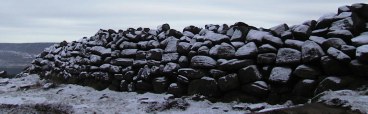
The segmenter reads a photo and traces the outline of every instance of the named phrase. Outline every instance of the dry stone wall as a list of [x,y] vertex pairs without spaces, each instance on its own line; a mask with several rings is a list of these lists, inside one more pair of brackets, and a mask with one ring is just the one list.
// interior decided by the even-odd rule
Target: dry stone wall
[[26,71],[38,74],[43,78],[52,80],[61,83],[71,83],[94,87],[99,90],[107,88],[118,91],[127,91],[167,93],[179,96],[197,94],[226,101],[237,100],[247,102],[255,102],[266,101],[270,103],[277,103],[289,100],[299,103],[303,102],[317,94],[327,90],[334,90],[357,87],[363,84],[368,78],[368,4],[354,4],[354,5],[338,7],[338,14],[327,14],[316,20],[309,20],[299,25],[290,26],[286,24],[281,24],[268,29],[252,27],[242,22],[238,22],[230,26],[209,24],[203,28],[189,26],[180,31],[175,30],[170,28],[169,24],[163,24],[156,29],[142,28],[130,28],[126,30],[100,30],[92,37],[85,37],[77,41],[69,42],[62,42],[45,49],[32,63],[33,65]]

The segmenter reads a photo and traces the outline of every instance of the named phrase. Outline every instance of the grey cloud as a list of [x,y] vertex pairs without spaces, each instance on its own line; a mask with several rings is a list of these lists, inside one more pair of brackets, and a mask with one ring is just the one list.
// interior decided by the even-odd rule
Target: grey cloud
[[108,29],[125,29],[129,27],[143,27],[156,28],[156,26],[164,23],[168,23],[174,28],[179,30],[188,25],[194,25],[202,27],[206,24],[232,24],[239,21],[242,21],[255,26],[268,28],[282,23],[286,23],[290,25],[299,24],[308,19],[317,19],[325,13],[336,12],[337,8],[342,5],[348,5],[358,2],[365,2],[365,0],[353,0],[347,1],[325,0],[321,1],[315,0],[302,1],[288,0],[275,0],[271,1],[251,0],[157,0],[142,0],[136,1],[114,0],[65,0],[61,1],[51,0],[2,0],[0,7],[0,42],[59,42],[63,40],[73,41],[85,36],[92,36],[99,28]]

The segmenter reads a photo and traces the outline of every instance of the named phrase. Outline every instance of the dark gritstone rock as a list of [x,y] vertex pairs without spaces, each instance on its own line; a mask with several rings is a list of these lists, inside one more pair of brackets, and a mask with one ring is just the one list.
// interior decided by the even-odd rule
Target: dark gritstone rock
[[340,78],[341,77],[329,76],[331,77],[327,77],[320,82],[317,87],[315,91],[315,94],[317,94],[327,90],[338,90],[343,88],[345,88],[343,87],[347,85],[344,79]]
[[0,71],[0,78],[5,78],[7,76],[7,72],[5,71]]
[[261,40],[265,43],[271,44],[273,46],[278,47],[278,48],[283,46],[284,43],[283,42],[280,38],[270,35],[265,35],[264,37],[263,35],[263,40]]
[[327,54],[333,58],[337,60],[345,63],[349,63],[351,60],[351,58],[347,55],[341,51],[336,49],[336,48],[331,47],[327,50]]
[[188,87],[188,94],[192,95],[197,94],[212,97],[219,96],[220,92],[217,86],[217,83],[215,79],[208,77],[201,77],[203,78],[191,81]]
[[258,49],[258,52],[261,53],[277,53],[277,49],[274,47],[268,44],[263,44],[265,45],[261,45]]
[[347,55],[351,58],[354,59],[355,58],[356,48],[356,47],[348,45],[342,45],[341,47],[341,51]]
[[321,75],[321,73],[318,69],[308,65],[299,65],[295,70],[293,73],[295,75],[302,78],[309,79],[316,79],[317,77],[317,76]]
[[221,91],[227,91],[232,90],[238,87],[239,85],[239,81],[237,75],[238,74],[231,74],[224,76],[218,79],[218,86]]
[[318,83],[317,82],[317,81],[309,79],[305,79],[300,81],[295,85],[295,86],[293,90],[293,93],[297,96],[305,97],[309,98],[307,97],[312,97],[314,93],[313,92],[315,89]]
[[286,24],[282,24],[278,25],[274,27],[270,28],[270,29],[274,35],[279,36],[281,36],[282,33],[289,29],[288,25]]
[[257,64],[262,64],[260,65],[264,64],[268,64],[271,65],[275,63],[276,58],[276,54],[274,53],[265,53],[263,54],[259,54],[257,58]]
[[152,83],[154,92],[161,93],[162,93],[166,91],[169,85],[169,80],[164,77],[158,77],[152,80],[154,81]]
[[162,59],[163,51],[162,49],[150,49],[147,54],[146,57],[148,59],[156,60],[160,61]]
[[171,62],[177,62],[179,58],[179,54],[177,53],[166,53],[168,54],[163,54],[162,58],[162,62],[166,63]]
[[248,84],[246,83],[257,81],[262,79],[262,75],[259,71],[257,67],[254,65],[250,65],[252,66],[249,66],[239,70],[238,74],[239,80],[241,83],[242,84]]
[[199,79],[205,76],[206,74],[201,70],[189,68],[182,68],[178,70],[178,74],[183,76],[185,77],[193,80],[194,79]]
[[276,64],[280,64],[280,65],[284,64],[291,65],[299,64],[301,61],[301,52],[297,50],[289,48],[283,48],[279,49],[279,50],[277,54],[276,60]]
[[363,63],[368,63],[368,45],[364,45],[359,47],[356,49],[356,56],[359,61]]
[[288,82],[290,78],[292,73],[292,69],[287,67],[274,67],[271,72],[269,79],[269,81],[273,82],[274,83],[284,84]]
[[257,82],[250,83],[242,86],[241,89],[244,92],[251,95],[258,97],[266,97],[268,94],[270,90],[270,88],[266,82],[262,81],[255,81]]
[[292,29],[293,36],[298,40],[300,40],[304,41],[308,39],[311,33],[312,32],[310,27],[306,25],[299,25],[293,28]]
[[185,95],[185,88],[184,88],[176,83],[171,83],[168,88],[167,92],[170,94],[172,94],[177,97],[179,97],[183,95],[184,93]]
[[221,43],[221,45],[216,45],[210,49],[209,54],[214,57],[221,58],[230,58],[234,57],[235,53],[235,48],[229,44],[225,43]]
[[254,64],[253,60],[248,59],[240,60],[236,59],[228,60],[219,59],[218,62],[218,68],[225,71],[236,71],[247,66]]
[[344,75],[348,73],[348,68],[343,64],[339,62],[339,61],[332,58],[328,56],[324,56],[322,57],[321,58],[321,64],[324,71],[327,75],[340,75],[338,76]]
[[350,66],[350,69],[352,69],[352,73],[353,73],[357,76],[364,77],[368,77],[368,64],[364,64],[360,62],[357,60],[352,60],[349,66]]
[[285,40],[285,46],[291,48],[299,50],[301,50],[301,48],[304,43],[303,41],[295,40],[294,40],[289,39]]
[[215,68],[217,63],[215,60],[210,57],[206,56],[194,56],[191,60],[191,66],[197,68]]
[[118,58],[113,60],[112,59],[111,64],[119,66],[132,66],[133,64],[134,59],[126,58]]
[[325,51],[326,50],[331,47],[333,47],[337,49],[340,49],[342,45],[346,45],[346,44],[342,39],[336,38],[330,38],[328,39],[322,43],[322,47]]
[[321,57],[325,55],[325,54],[321,47],[316,43],[312,41],[306,41],[302,46],[301,52],[302,54],[302,61],[305,63],[314,62],[319,61]]
[[257,55],[258,51],[256,44],[252,42],[251,42],[249,43],[248,43],[241,47],[235,52],[235,56],[238,58],[253,58]]

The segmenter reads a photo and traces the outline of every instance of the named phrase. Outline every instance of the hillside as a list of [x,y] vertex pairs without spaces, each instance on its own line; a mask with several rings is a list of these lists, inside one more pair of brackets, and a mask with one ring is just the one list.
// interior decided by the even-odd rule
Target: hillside
[[41,52],[47,47],[51,46],[54,43],[0,43],[0,71],[3,70],[7,71],[10,74],[16,74],[20,72],[28,65],[30,65],[29,63]]

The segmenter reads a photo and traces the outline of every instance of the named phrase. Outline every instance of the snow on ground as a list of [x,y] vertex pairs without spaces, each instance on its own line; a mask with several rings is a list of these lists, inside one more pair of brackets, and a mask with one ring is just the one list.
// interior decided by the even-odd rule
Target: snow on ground
[[357,110],[363,113],[368,113],[368,86],[360,91],[345,90],[335,91],[327,91],[321,94],[321,96],[318,101],[318,102],[322,102],[328,105],[338,106],[345,107],[349,108],[353,110]]
[[277,109],[289,107],[293,104],[287,102],[283,105],[269,105],[266,103],[252,104],[232,102],[233,103],[212,103],[206,100],[202,101],[193,101],[190,97],[184,98],[171,98],[171,96],[166,94],[160,94],[148,93],[140,94],[133,92],[117,92],[109,90],[97,91],[92,88],[69,84],[58,85],[57,87],[47,89],[44,85],[50,85],[46,81],[42,80],[36,75],[30,75],[25,77],[10,79],[0,79],[0,113],[24,113],[22,112],[30,113],[32,112],[37,113],[41,111],[47,112],[80,113],[118,113],[127,114],[153,113],[158,112],[166,114],[184,114],[188,113],[193,114],[198,114],[209,113],[213,114],[228,113],[236,114],[245,113],[250,113],[250,110],[261,110],[266,111],[272,109]]

